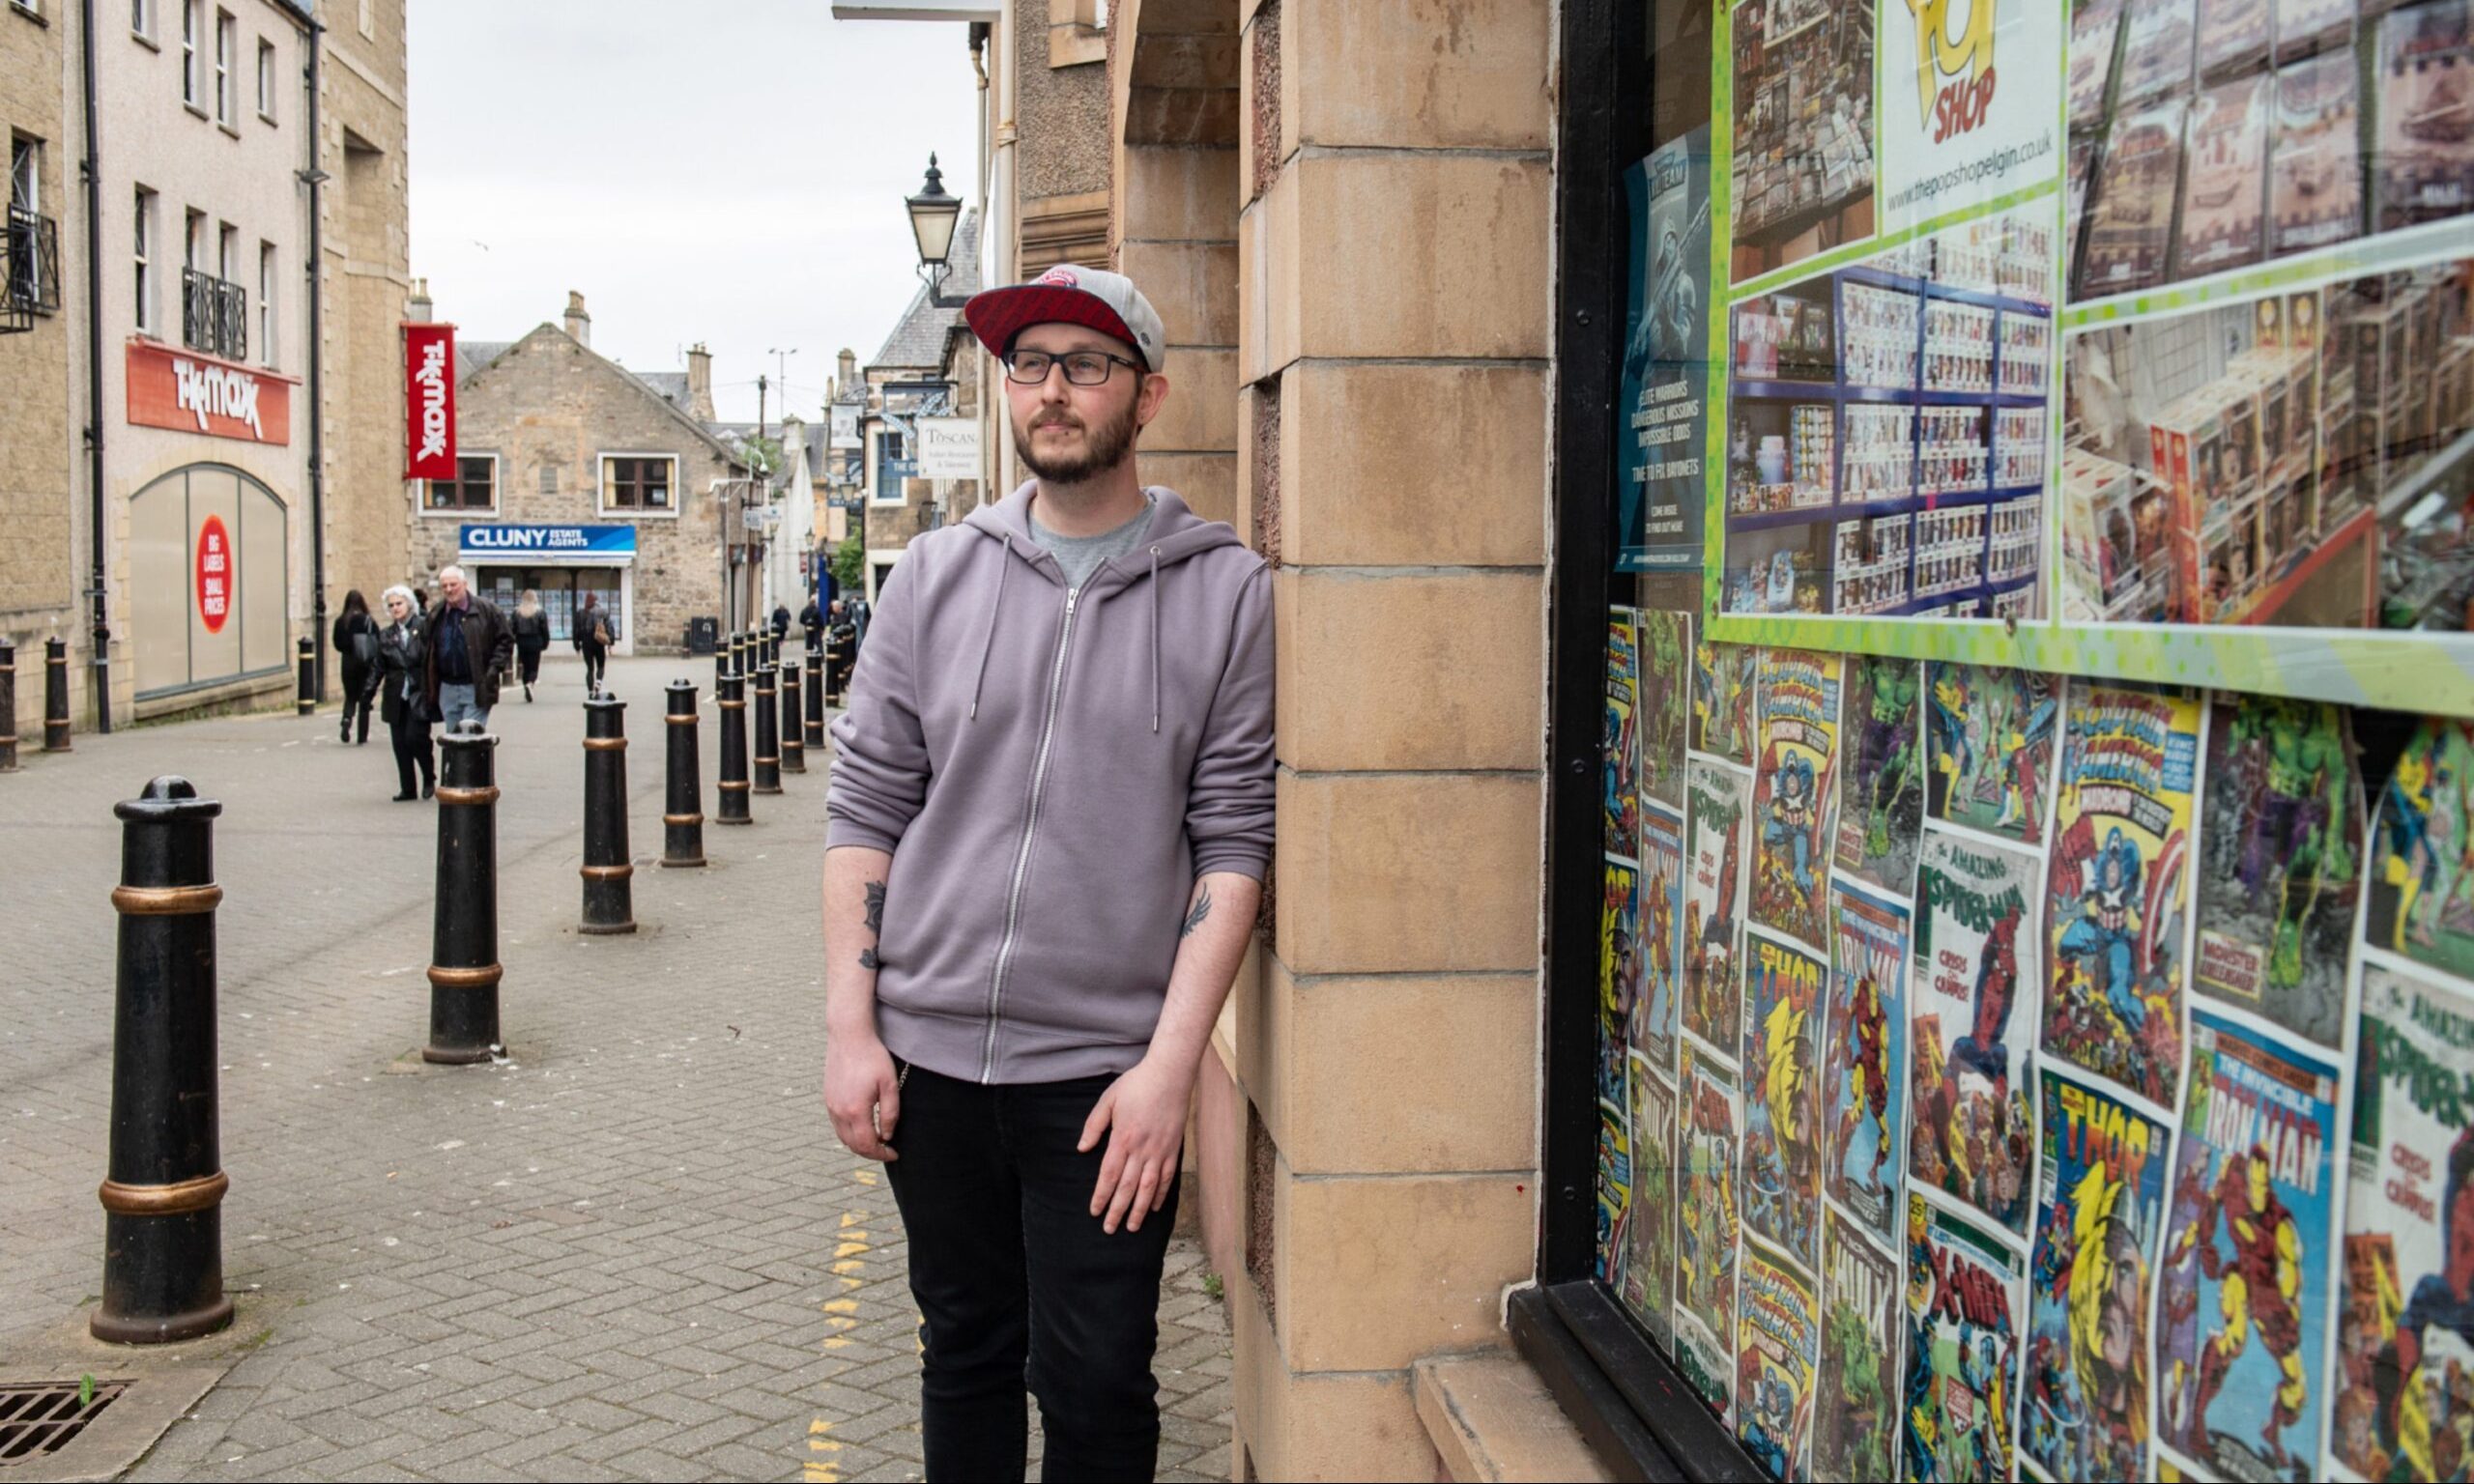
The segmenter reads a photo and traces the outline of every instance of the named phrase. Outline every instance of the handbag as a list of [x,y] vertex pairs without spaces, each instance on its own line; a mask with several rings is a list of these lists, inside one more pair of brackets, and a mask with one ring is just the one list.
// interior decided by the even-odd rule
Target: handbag
[[357,665],[365,670],[379,665],[379,642],[377,634],[371,627],[364,625],[353,633],[351,638],[352,653]]

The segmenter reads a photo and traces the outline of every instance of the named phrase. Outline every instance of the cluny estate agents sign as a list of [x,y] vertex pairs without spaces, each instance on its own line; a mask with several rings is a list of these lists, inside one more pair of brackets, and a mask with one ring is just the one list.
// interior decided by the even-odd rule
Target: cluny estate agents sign
[[189,352],[178,352],[150,341],[132,341],[128,348],[127,369],[128,417],[130,424],[177,430],[264,444],[289,444],[291,388],[296,379]]

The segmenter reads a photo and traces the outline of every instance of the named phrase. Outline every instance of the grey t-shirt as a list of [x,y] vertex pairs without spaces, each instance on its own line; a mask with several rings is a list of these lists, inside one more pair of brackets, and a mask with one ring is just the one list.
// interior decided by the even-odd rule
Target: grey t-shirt
[[1078,537],[1059,534],[1045,527],[1033,513],[1028,524],[1033,540],[1055,556],[1064,571],[1068,586],[1079,589],[1101,563],[1133,551],[1142,542],[1153,510],[1147,505],[1144,511],[1121,527],[1095,536]]

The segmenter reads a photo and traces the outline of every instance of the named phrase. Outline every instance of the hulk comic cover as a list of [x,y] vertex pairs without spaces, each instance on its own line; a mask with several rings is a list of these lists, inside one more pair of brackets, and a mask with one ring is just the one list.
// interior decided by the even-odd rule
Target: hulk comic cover
[[2347,962],[2362,877],[2365,812],[2359,767],[2345,709],[2317,701],[2218,693],[2211,709],[2196,903],[2198,937],[2192,983],[2198,994],[2240,1007],[2330,1048],[2341,1044]]
[[1663,1077],[1673,1077],[1683,974],[1682,943],[1684,885],[1682,819],[1653,805],[1643,813],[1639,920],[1641,939],[1641,976],[1629,1021],[1629,1044]]
[[2022,1262],[1999,1238],[1911,1191],[1908,1208],[1903,1453],[1900,1475],[1913,1484],[2009,1479],[2014,1468],[2014,1403],[2020,1377],[2019,1326],[2024,1303]]
[[2067,688],[2063,750],[2047,876],[2048,972],[2041,1045],[2049,1054],[2119,1084],[2164,1110],[2172,1106],[2178,1078],[2191,870],[2193,804],[2201,714],[2198,696],[2073,682]]
[[2044,799],[2055,745],[2057,706],[2053,676],[2034,671],[1935,662],[1926,667],[1929,686],[1926,809],[1929,816],[2031,845],[2042,842]]
[[1893,1029],[1905,1024],[1911,916],[1905,906],[1843,886],[1834,893],[1835,922],[1824,1077],[1825,1181],[1827,1194],[1882,1242],[1897,1241],[1906,1124],[1899,1101],[1905,1088],[1905,1038]]
[[1607,640],[1605,695],[1602,732],[1602,830],[1604,851],[1627,860],[1636,859],[1642,756],[1639,719],[1640,675],[1638,615],[1631,610],[1618,607],[1610,612]]
[[1736,1433],[1749,1454],[1778,1480],[1801,1480],[1810,1477],[1808,1460],[1812,1422],[1813,1382],[1820,1352],[1818,1307],[1812,1283],[1793,1265],[1752,1241],[1743,1249],[1736,1376]]
[[2149,1477],[2149,1302],[2165,1201],[2170,1130],[2103,1091],[2047,1065],[2040,1071],[2041,1111],[2039,1199],[2028,1282],[2028,1333],[2020,1442],[2026,1471],[2056,1480],[2130,1480]]
[[2335,1066],[2241,1025],[2203,1006],[2193,1006],[2188,1074],[2162,1254],[2155,1327],[2156,1441],[2160,1459],[2223,1479],[2302,1481],[2313,1473],[2327,1398],[2323,1365],[2333,1273],[2338,1078]]
[[1896,1264],[1833,1209],[1826,1213],[1824,1259],[1821,1277],[1822,1349],[1816,1383],[1810,1475],[1819,1480],[1881,1480],[1890,1478],[1899,1416],[1891,1396],[1897,1376],[1900,1285]]
[[1799,948],[1754,928],[1746,933],[1744,964],[1744,1016],[1741,1062],[1744,1109],[1742,1200],[1746,1225],[1809,1272],[1817,1266],[1821,1185],[1821,1144],[1818,1134],[1826,963]]
[[1683,1190],[1676,1209],[1677,1296],[1674,1331],[1676,1363],[1685,1380],[1724,1421],[1734,1413],[1733,1345],[1736,1318],[1740,1211],[1736,1196],[1740,1152],[1740,1102],[1734,1073],[1687,1039],[1681,1047],[1678,1163]]
[[1597,1055],[1597,1090],[1600,1100],[1622,1106],[1625,1095],[1625,1057],[1633,1006],[1641,991],[1644,955],[1640,929],[1641,895],[1639,869],[1630,863],[1608,858],[1604,862],[1601,917]]
[[2034,860],[2018,852],[1928,829],[1919,859],[1910,989],[1910,1173],[1915,1180],[1979,1211],[2016,1235],[2026,1235],[2034,1128],[2028,1083],[2029,1036],[2038,1019],[2033,969],[2040,894]]
[[1676,1098],[1665,1081],[1636,1055],[1631,1062],[1629,1083],[1631,1192],[1621,1297],[1660,1346],[1673,1349],[1675,1127]]
[[1683,806],[1690,658],[1692,654],[1690,614],[1651,609],[1636,614],[1638,681],[1639,793],[1646,799],[1679,812]]
[[1749,767],[1752,761],[1755,735],[1753,708],[1757,653],[1752,645],[1704,642],[1696,644],[1689,740],[1691,749]]
[[2367,942],[2460,977],[2474,978],[2474,720],[2430,718],[2423,723],[2401,756],[2382,794],[2371,866]]
[[1623,1102],[1599,1099],[1599,1133],[1597,1165],[1597,1277],[1611,1288],[1619,1289],[1624,1279],[1625,1248],[1631,1192],[1628,1115]]
[[2348,1196],[2328,1454],[2364,1479],[2463,1480],[2474,1470],[2474,996],[2460,983],[2366,962],[2363,972]]
[[1757,706],[1761,753],[1755,775],[1756,843],[1750,919],[1817,948],[1827,943],[1826,888],[1833,846],[1841,656],[1788,649],[1763,650]]
[[1904,897],[1912,891],[1923,805],[1921,668],[1913,660],[1847,655],[1835,859],[1840,870],[1866,883]]
[[1732,1051],[1738,1043],[1740,1020],[1738,957],[1746,872],[1751,853],[1748,842],[1750,779],[1740,770],[1696,759],[1690,765],[1683,946],[1685,969],[1683,1025],[1712,1046]]

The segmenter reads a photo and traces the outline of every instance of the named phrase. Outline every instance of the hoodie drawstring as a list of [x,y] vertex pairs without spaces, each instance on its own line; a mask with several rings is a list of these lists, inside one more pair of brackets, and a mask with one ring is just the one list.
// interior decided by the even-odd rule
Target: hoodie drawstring
[[1156,735],[1160,729],[1161,704],[1161,637],[1159,566],[1161,551],[1158,545],[1150,547],[1151,566],[1150,574],[1151,622],[1151,675],[1152,706],[1151,730]]
[[1011,566],[1011,533],[1004,537],[1005,558],[1000,564],[1000,573],[984,641],[983,649],[976,671],[967,720],[975,720],[983,685],[997,628],[1005,582]]

